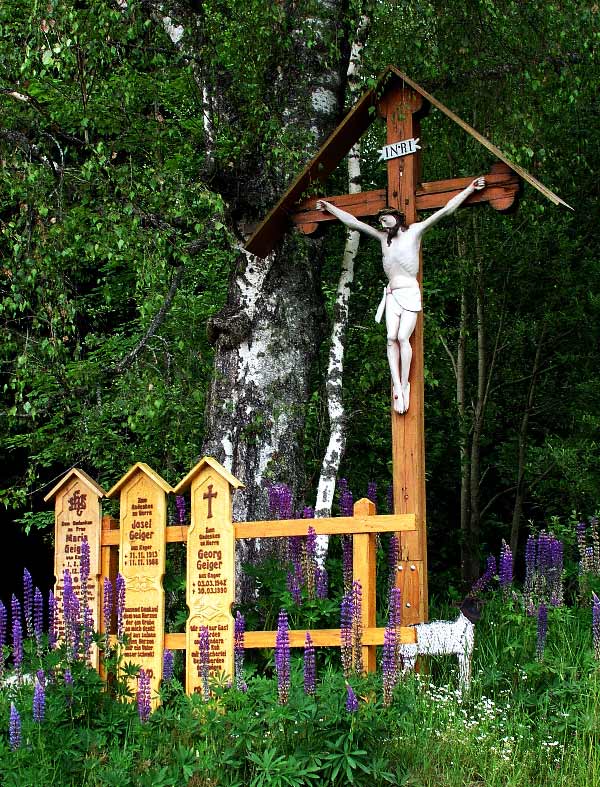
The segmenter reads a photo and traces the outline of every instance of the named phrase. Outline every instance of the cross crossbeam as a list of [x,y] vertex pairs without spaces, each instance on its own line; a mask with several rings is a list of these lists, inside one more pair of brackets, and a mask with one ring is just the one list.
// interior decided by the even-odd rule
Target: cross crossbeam
[[[462,206],[468,206],[488,202],[495,210],[506,211],[513,207],[517,198],[521,181],[517,174],[502,162],[496,162],[491,168],[491,172],[485,176],[486,188],[482,191],[475,191]],[[439,209],[471,183],[472,178],[456,178],[429,182],[418,185],[415,193],[416,211]],[[359,218],[377,215],[379,211],[388,206],[387,188],[365,192],[329,197],[324,198],[336,206]],[[303,234],[311,234],[324,222],[336,221],[335,217],[330,213],[316,209],[317,198],[309,198],[300,203],[291,216],[292,221]]]

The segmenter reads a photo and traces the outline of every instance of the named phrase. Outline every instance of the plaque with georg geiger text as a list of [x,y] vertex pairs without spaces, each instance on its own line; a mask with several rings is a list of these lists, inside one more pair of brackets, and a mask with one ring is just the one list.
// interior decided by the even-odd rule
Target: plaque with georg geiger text
[[234,654],[233,649],[234,623],[230,608],[235,599],[235,541],[232,517],[232,491],[243,485],[214,459],[205,456],[175,488],[176,495],[190,488],[191,518],[187,541],[187,602],[189,613],[186,629],[186,692],[201,691],[202,681],[199,660],[199,638],[202,627],[207,627],[209,635],[209,675],[213,677],[223,674],[232,679],[234,675]]

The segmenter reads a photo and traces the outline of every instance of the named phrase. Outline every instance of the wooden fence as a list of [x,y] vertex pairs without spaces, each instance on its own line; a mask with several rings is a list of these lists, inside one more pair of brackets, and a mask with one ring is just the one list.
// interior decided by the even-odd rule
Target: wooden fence
[[[319,535],[353,535],[353,579],[360,581],[362,588],[363,664],[367,672],[376,669],[376,646],[383,644],[384,628],[376,628],[376,533],[415,531],[414,514],[377,516],[374,503],[364,498],[355,504],[352,517],[266,521],[236,523],[232,522],[232,492],[243,485],[214,459],[205,456],[174,489],[148,466],[138,462],[106,495],[120,498],[120,521],[100,514],[100,498],[106,493],[81,470],[71,470],[46,497],[55,499],[55,557],[56,597],[61,604],[63,571],[67,567],[73,576],[75,590],[91,609],[96,629],[102,631],[101,592],[105,577],[113,581],[119,571],[125,579],[126,593],[124,621],[129,643],[124,655],[150,672],[152,689],[157,690],[161,681],[163,649],[186,651],[186,692],[199,691],[201,682],[198,672],[198,639],[201,626],[209,629],[211,671],[234,676],[234,626],[230,608],[235,600],[235,541],[241,539],[306,536],[310,526]],[[189,612],[185,633],[164,633],[165,598],[163,588],[167,543],[187,544],[186,599]],[[167,495],[190,491],[190,525],[166,525]],[[245,633],[245,648],[275,647],[276,630]],[[341,646],[340,629],[309,630],[316,646]],[[81,588],[78,561],[84,536],[90,546],[90,578],[87,588]],[[290,631],[290,647],[303,647],[307,630]],[[400,633],[402,643],[416,642],[415,629],[402,626]]]

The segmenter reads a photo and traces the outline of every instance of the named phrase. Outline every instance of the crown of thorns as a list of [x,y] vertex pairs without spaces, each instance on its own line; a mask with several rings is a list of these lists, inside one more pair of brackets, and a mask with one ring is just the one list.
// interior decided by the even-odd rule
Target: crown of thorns
[[404,222],[405,218],[405,214],[401,211],[397,209],[391,208],[385,208],[380,210],[377,216],[379,218],[385,215],[390,215],[395,216],[399,218]]

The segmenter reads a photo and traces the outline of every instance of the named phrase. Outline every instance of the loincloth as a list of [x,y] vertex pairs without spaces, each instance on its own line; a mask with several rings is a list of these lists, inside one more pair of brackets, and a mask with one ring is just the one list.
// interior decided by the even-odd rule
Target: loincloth
[[375,318],[376,322],[380,323],[386,309],[391,310],[394,315],[400,317],[403,310],[414,312],[418,312],[422,310],[422,305],[421,294],[419,286],[415,282],[414,286],[401,287],[390,290],[389,286],[384,288],[383,295],[377,310]]

